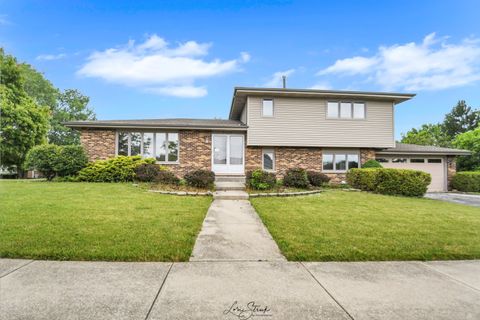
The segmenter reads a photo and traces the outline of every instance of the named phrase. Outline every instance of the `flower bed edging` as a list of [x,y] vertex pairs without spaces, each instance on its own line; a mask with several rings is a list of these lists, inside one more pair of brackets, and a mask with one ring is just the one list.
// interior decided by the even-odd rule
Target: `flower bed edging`
[[294,192],[278,193],[257,193],[249,194],[249,197],[253,198],[258,197],[286,197],[301,196],[308,195],[317,194],[322,192],[322,190],[315,190],[311,191]]
[[211,191],[203,192],[196,192],[176,191],[172,191],[152,190],[148,190],[148,192],[158,193],[163,194],[173,195],[182,196],[211,196],[213,193]]

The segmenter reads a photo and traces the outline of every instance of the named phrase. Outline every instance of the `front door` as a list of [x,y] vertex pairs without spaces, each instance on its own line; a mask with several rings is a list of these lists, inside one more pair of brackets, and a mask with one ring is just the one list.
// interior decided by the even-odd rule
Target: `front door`
[[212,134],[212,169],[217,174],[244,174],[244,135],[226,134]]

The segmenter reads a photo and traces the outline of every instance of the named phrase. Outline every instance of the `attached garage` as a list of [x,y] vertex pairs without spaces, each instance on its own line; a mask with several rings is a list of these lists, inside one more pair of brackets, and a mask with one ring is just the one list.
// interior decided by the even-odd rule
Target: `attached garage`
[[470,151],[429,146],[425,146],[397,143],[395,148],[391,148],[376,152],[376,158],[385,168],[408,169],[424,171],[430,174],[432,179],[431,183],[428,188],[428,192],[444,192],[448,191],[448,179],[449,173],[453,174],[455,170],[455,166],[454,157],[458,155],[469,155]]

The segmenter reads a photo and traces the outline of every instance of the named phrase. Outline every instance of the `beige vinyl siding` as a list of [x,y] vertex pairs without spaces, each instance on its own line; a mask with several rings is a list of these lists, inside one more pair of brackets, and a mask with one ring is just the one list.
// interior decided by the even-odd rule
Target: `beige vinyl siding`
[[240,121],[244,123],[245,124],[247,124],[247,106],[245,105],[243,109],[241,114]]
[[248,132],[247,145],[256,146],[277,146],[332,147],[366,147],[377,148],[394,147],[393,108],[392,102],[357,100],[366,103],[366,118],[361,120],[355,119],[326,119],[326,104],[328,100],[311,98],[274,98],[274,117],[261,117],[262,97],[248,97],[247,103]]

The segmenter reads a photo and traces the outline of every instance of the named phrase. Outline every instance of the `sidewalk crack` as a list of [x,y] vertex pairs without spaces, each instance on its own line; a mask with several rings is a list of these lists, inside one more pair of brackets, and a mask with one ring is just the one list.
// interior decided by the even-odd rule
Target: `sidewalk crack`
[[465,286],[478,292],[480,292],[480,289],[479,289],[464,282],[448,274],[436,269],[434,266],[431,266],[421,261],[418,261],[420,264],[452,280],[460,284]]
[[160,286],[152,303],[149,309],[145,318],[145,320],[147,320],[149,317],[158,298],[161,291],[172,268],[174,264],[175,263],[172,263],[169,268]]
[[0,275],[0,279],[5,277],[18,270],[34,262],[36,260],[32,260],[16,268],[5,274],[1,276]]
[[347,315],[350,319],[354,320],[354,318],[338,300],[327,290],[313,274],[302,262],[299,262],[315,281],[332,299]]

